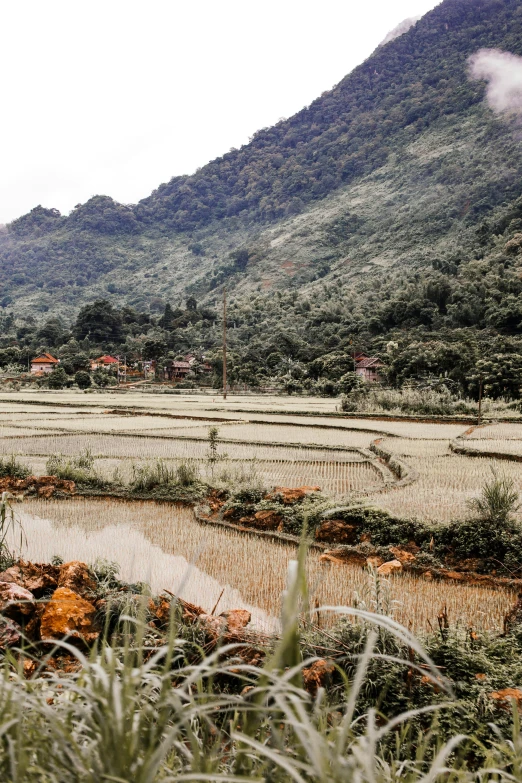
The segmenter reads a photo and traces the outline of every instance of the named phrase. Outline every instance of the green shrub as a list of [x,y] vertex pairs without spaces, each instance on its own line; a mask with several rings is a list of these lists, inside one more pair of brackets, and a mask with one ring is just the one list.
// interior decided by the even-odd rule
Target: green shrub
[[513,479],[505,475],[501,475],[492,467],[493,479],[485,483],[480,496],[469,501],[469,507],[478,514],[479,519],[490,524],[504,526],[511,520],[514,513],[520,508],[519,495]]
[[138,492],[148,492],[160,488],[165,488],[179,486],[187,487],[200,482],[199,466],[195,460],[184,460],[178,465],[170,466],[161,459],[157,459],[153,464],[132,465],[133,475],[130,485],[131,491]]
[[31,473],[30,469],[25,465],[17,460],[16,456],[12,455],[10,457],[0,458],[0,478],[9,477],[20,479],[27,478]]
[[49,475],[54,475],[61,479],[74,481],[78,486],[103,487],[107,486],[108,482],[96,472],[94,465],[94,458],[88,449],[76,457],[67,457],[63,455],[56,454],[49,457],[46,463],[46,470]]
[[69,379],[66,372],[64,368],[59,367],[54,370],[48,375],[47,384],[50,389],[61,389],[68,383]]
[[79,370],[74,377],[76,383],[80,389],[85,389],[91,387],[91,378],[89,373],[83,370]]
[[344,395],[347,395],[361,388],[361,387],[364,382],[355,372],[351,371],[346,373],[339,379],[338,384],[339,391]]
[[200,479],[200,475],[199,466],[196,460],[184,460],[176,467],[176,482],[185,487],[197,483]]

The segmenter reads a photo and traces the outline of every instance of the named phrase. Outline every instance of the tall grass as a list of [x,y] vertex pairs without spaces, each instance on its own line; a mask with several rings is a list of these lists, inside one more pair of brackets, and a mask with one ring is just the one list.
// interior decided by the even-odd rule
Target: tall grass
[[[385,413],[444,416],[461,415],[472,416],[477,415],[477,403],[468,399],[463,399],[453,394],[447,389],[421,388],[385,389],[377,386],[358,388],[342,398],[341,409],[347,412]],[[488,413],[492,407],[491,401],[485,400],[483,406],[484,414]]]
[[[320,687],[313,696],[304,689],[303,672],[319,659],[303,654],[300,617],[307,616],[307,593],[304,572],[304,549],[290,565],[282,607],[282,634],[276,644],[267,646],[265,664],[261,670],[241,661],[239,645],[221,645],[205,655],[196,645],[202,634],[183,627],[173,604],[168,632],[160,638],[151,634],[144,608],[133,617],[119,616],[121,635],[93,650],[90,656],[64,642],[55,645],[58,653],[75,657],[82,669],[65,677],[51,670],[41,673],[47,659],[39,659],[40,670],[27,682],[15,657],[6,658],[0,675],[0,779],[6,783],[36,782],[83,783],[160,783],[179,781],[227,781],[239,783],[345,783],[352,780],[362,783],[429,783],[436,781],[466,783],[478,780],[519,781],[522,743],[516,719],[512,736],[503,738],[501,730],[491,725],[492,749],[486,750],[474,739],[455,734],[443,741],[437,729],[449,706],[455,705],[452,687],[412,634],[385,615],[347,607],[322,608],[357,622],[362,643],[354,655],[350,677],[345,675],[342,687],[331,693]],[[371,668],[375,663],[380,667],[392,666],[395,673],[419,673],[443,695],[418,709],[406,709],[385,720],[379,708],[379,692],[373,695],[374,706],[365,707],[372,698]]]
[[49,457],[46,463],[46,468],[48,475],[54,475],[61,479],[73,481],[76,485],[93,486],[103,486],[108,482],[95,470],[95,460],[90,450],[87,448],[78,455],[69,457],[61,454],[54,454]]
[[23,527],[19,520],[15,515],[10,501],[12,499],[8,492],[2,492],[0,499],[0,570],[4,570],[13,564],[25,541],[25,536]]
[[521,506],[513,478],[504,474],[500,474],[492,467],[492,479],[484,483],[480,496],[470,500],[469,506],[472,511],[477,512],[482,521],[495,525],[506,525]]
[[[346,681],[340,700],[329,702],[321,688],[314,699],[303,688],[302,670],[314,663],[314,658],[303,659],[298,614],[306,609],[303,550],[298,561],[291,562],[282,611],[283,633],[261,671],[234,658],[234,645],[226,645],[191,661],[187,651],[193,649],[173,610],[168,635],[160,644],[151,639],[145,617],[123,618],[123,646],[103,644],[89,656],[63,642],[57,648],[77,658],[82,671],[63,677],[50,672],[27,683],[14,659],[5,659],[0,682],[0,778],[7,783],[27,781],[150,783],[154,781],[248,781],[338,783],[353,779],[363,781],[426,780],[453,775],[466,779],[465,759],[457,754],[463,738],[456,736],[442,746],[431,735],[399,743],[394,740],[421,714],[440,709],[434,706],[404,712],[383,725],[374,709],[360,715],[358,702],[379,635],[372,627],[397,640],[396,649],[410,649],[424,667],[423,672],[452,698],[451,689],[414,637],[389,618],[360,610],[344,609],[367,627],[366,642],[351,682]],[[412,667],[411,656],[402,661],[406,670]]]
[[153,490],[159,488],[166,488],[174,486],[180,486],[187,487],[200,481],[199,465],[196,460],[183,460],[178,464],[170,465],[161,459],[157,459],[152,463],[145,463],[132,466],[133,475],[130,484],[130,489],[136,492]]
[[29,468],[18,460],[14,454],[5,458],[0,458],[0,478],[9,477],[20,479],[24,479],[30,475],[30,471]]

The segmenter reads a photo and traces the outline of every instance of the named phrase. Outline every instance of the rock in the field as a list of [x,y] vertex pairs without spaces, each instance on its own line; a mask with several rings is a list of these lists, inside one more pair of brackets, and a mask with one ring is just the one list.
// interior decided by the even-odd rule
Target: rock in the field
[[0,573],[0,581],[16,583],[28,590],[38,597],[43,593],[51,589],[55,589],[58,585],[59,567],[44,563],[32,563],[21,560],[18,563],[5,571]]
[[387,576],[394,573],[398,573],[402,571],[403,567],[400,561],[395,559],[384,563],[377,568],[377,573],[382,576]]
[[466,558],[468,559],[458,560],[458,567],[459,571],[476,573],[481,571],[484,565],[484,560],[480,558]]
[[23,675],[25,679],[31,679],[38,669],[38,665],[37,661],[30,659],[25,658],[23,662]]
[[412,563],[416,559],[414,555],[410,552],[404,549],[397,547],[389,547],[390,553],[394,555],[395,559],[404,564],[402,565]]
[[5,617],[0,617],[0,649],[4,649],[18,644],[21,638],[21,627],[14,621]]
[[178,601],[182,609],[183,613],[183,619],[192,621],[196,619],[201,615],[205,613],[204,609],[198,606],[184,600],[180,598],[175,599]]
[[0,611],[3,615],[12,619],[18,618],[21,615],[28,616],[34,611],[34,595],[26,589],[15,583],[4,582],[0,582]]
[[348,544],[353,543],[356,537],[356,526],[339,519],[329,519],[322,522],[320,526],[315,532],[315,537],[317,541]]
[[49,499],[54,494],[55,490],[55,485],[45,485],[43,486],[39,486],[37,490],[38,497],[45,499]]
[[70,480],[61,479],[57,479],[55,483],[55,487],[59,490],[65,494],[75,494],[76,490],[76,486],[74,481]]
[[444,578],[453,580],[458,581],[464,581],[466,577],[462,573],[445,569],[440,569],[438,573],[444,577]]
[[515,700],[518,708],[522,707],[522,690],[515,688],[505,688],[488,694],[490,698],[498,703],[503,709],[510,709],[512,701]]
[[286,505],[290,505],[299,502],[309,495],[319,491],[322,489],[318,486],[309,486],[305,485],[297,488],[279,487],[275,487],[272,493],[266,497],[272,499],[276,498],[281,500]]
[[248,611],[243,609],[227,610],[219,615],[220,617],[225,619],[227,626],[226,628],[227,632],[234,634],[243,630],[249,623],[251,619],[251,613]]
[[88,643],[98,639],[99,631],[95,623],[95,606],[67,587],[59,587],[54,593],[46,607],[41,619],[40,632],[42,640],[53,640],[71,637],[80,639]]
[[335,668],[333,664],[328,662],[323,658],[312,663],[310,667],[305,668],[302,670],[304,685],[307,691],[313,695],[315,695],[318,689],[325,686],[328,682]]
[[320,555],[319,561],[323,563],[329,563],[338,564],[349,563],[359,565],[362,567],[366,566],[367,556],[353,548],[350,547],[342,548],[329,550]]
[[151,598],[148,603],[148,609],[158,623],[162,625],[166,624],[169,622],[171,615],[171,600],[166,598],[165,596],[160,596],[156,599]]
[[83,597],[88,597],[96,590],[96,584],[86,564],[79,561],[71,561],[60,566],[58,581],[58,587],[68,588]]
[[199,623],[203,625],[205,629],[211,636],[216,637],[223,636],[227,629],[227,622],[225,618],[204,613],[197,617]]
[[366,559],[366,564],[370,567],[374,569],[378,569],[383,563],[383,559],[380,556],[376,555],[375,556],[371,556]]
[[56,485],[57,480],[58,480],[56,476],[41,476],[37,478],[36,483],[39,486],[52,485]]
[[12,478],[8,479],[9,483],[9,489],[19,491],[27,489],[31,486],[35,484],[37,480],[35,476],[30,476],[23,479],[18,479]]
[[[199,615],[197,619],[213,637],[224,636],[229,636],[234,637],[240,634],[250,621],[252,615],[249,611],[241,609],[235,610],[228,610],[217,616],[204,613]],[[227,641],[232,641],[232,639],[227,639]]]
[[276,512],[272,510],[263,510],[255,513],[252,523],[256,528],[264,530],[277,530],[281,531],[283,527],[283,518]]

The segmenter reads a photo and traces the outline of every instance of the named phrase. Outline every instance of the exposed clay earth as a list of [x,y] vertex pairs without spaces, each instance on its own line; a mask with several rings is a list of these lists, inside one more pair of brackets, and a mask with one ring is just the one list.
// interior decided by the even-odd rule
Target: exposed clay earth
[[[522,592],[522,579],[499,577],[493,572],[488,574],[478,573],[482,562],[476,558],[457,560],[448,555],[448,567],[437,568],[420,563],[417,557],[422,549],[413,541],[399,547],[391,545],[383,556],[383,548],[372,548],[371,537],[360,530],[358,524],[351,524],[342,519],[327,517],[314,530],[314,546],[325,550],[320,560],[334,564],[352,564],[373,568],[383,576],[405,572],[431,580],[449,580],[472,585],[510,588]],[[285,532],[285,519],[276,509],[248,512],[243,504],[238,507],[226,505],[226,493],[213,491],[206,500],[206,505],[197,510],[197,518],[202,522],[223,524],[245,532],[254,530],[260,533],[298,541],[298,537]],[[263,497],[263,501],[273,501],[288,507],[297,506],[310,496],[320,492],[320,487],[303,486],[298,488],[278,487]]]
[[[229,610],[217,615],[206,613],[202,608],[167,593],[150,598],[132,592],[123,583],[115,595],[100,597],[98,585],[86,563],[75,561],[59,565],[26,562],[21,560],[0,574],[0,652],[10,651],[16,656],[26,678],[40,676],[45,672],[70,673],[81,669],[80,660],[58,644],[63,641],[72,644],[86,652],[104,638],[110,643],[110,635],[105,634],[111,603],[123,593],[127,599],[140,605],[155,640],[156,649],[167,642],[169,625],[175,613],[184,624],[195,626],[204,639],[204,649],[207,654],[218,646],[234,645],[233,649],[224,649],[222,659],[231,661],[231,672],[235,662],[262,667],[272,638],[248,629],[251,618],[250,612],[244,609]],[[335,666],[324,660],[318,660],[303,671],[304,685],[313,695],[328,682]]]

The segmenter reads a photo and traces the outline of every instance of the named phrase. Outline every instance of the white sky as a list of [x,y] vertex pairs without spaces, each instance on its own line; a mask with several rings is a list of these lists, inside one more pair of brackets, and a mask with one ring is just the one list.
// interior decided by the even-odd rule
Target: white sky
[[125,203],[136,202],[174,175],[190,173],[212,159],[245,142],[257,130],[295,113],[337,82],[371,53],[388,32],[406,17],[421,15],[435,6],[439,0],[205,0],[140,0],[0,0],[0,65],[2,120],[0,124],[0,224],[13,219],[40,203],[66,212],[95,194],[105,194]]

